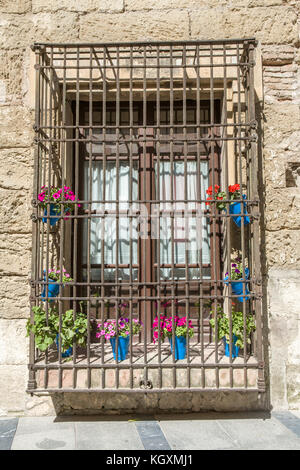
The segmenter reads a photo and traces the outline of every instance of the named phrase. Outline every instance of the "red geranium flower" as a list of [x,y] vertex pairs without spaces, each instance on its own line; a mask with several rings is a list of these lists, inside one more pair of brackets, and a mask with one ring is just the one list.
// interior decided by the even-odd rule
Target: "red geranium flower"
[[235,184],[233,185],[229,185],[229,189],[228,187],[230,193],[233,193],[240,190],[240,186],[239,184]]

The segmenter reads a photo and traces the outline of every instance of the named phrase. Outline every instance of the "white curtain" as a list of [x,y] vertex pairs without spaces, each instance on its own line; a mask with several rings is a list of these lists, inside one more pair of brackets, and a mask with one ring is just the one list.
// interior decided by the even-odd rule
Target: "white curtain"
[[[188,254],[188,263],[193,264],[199,263],[202,255],[202,264],[210,263],[209,234],[209,228],[207,221],[202,212],[205,208],[205,202],[198,209],[197,216],[182,217],[188,213],[178,214],[174,219],[174,263],[185,264],[186,258],[186,249]],[[184,199],[185,192],[184,165],[183,161],[174,162],[172,175],[170,162],[160,161],[160,170],[159,182],[160,199],[159,208],[168,211],[173,207],[177,210],[183,211],[197,208],[195,200],[199,199],[197,192],[197,163],[193,161],[187,162],[187,196],[190,201],[186,205],[182,202],[176,202]],[[105,217],[92,217],[91,222],[90,255],[90,263],[101,265],[102,258],[101,254],[103,238],[104,264],[116,264],[116,253],[117,223],[114,215],[105,215]],[[119,217],[118,264],[130,264],[130,223],[132,234],[132,264],[138,264],[138,238],[137,227],[138,219],[134,217],[130,218],[125,216]],[[91,190],[91,200],[96,201],[104,201],[103,163],[98,161],[93,161],[91,175],[92,179],[90,188],[90,178],[89,163],[85,161],[84,172],[84,199],[88,201]],[[108,202],[117,200],[117,172],[115,162],[107,162],[105,176],[105,204],[95,201],[91,205],[91,211],[101,214],[104,210],[116,211],[117,206],[115,202]],[[159,224],[160,246],[160,264],[172,264],[171,217],[163,214]],[[128,163],[119,162],[119,211],[130,209],[128,200],[130,195],[130,168]],[[200,164],[201,199],[205,199],[208,185],[208,163],[205,161]],[[132,171],[132,201],[138,200],[138,171],[136,165]],[[189,268],[189,279],[196,279],[200,277],[199,268]],[[115,268],[105,269],[105,279],[115,280]],[[129,269],[119,269],[118,274],[119,279],[129,279]],[[88,240],[88,222],[84,219],[83,226],[83,240]],[[185,277],[185,268],[175,268],[175,277],[181,278]],[[101,268],[93,268],[92,273],[93,279],[100,280]],[[161,273],[162,278],[169,278],[171,274],[171,268],[162,268]],[[83,246],[83,264],[87,264],[87,241]],[[175,204],[164,202],[172,199],[170,194],[173,180],[173,198]],[[137,279],[137,269],[132,275]],[[84,209],[88,209],[87,203]]]
[[[187,195],[188,203],[180,202],[175,202],[185,200],[185,182],[184,173],[185,165],[183,161],[173,163],[173,176],[171,169],[171,162],[160,162],[160,193],[161,207],[167,214],[160,219],[160,264],[172,264],[172,257],[175,264],[185,264],[187,251],[187,260],[189,264],[195,264],[200,262],[202,256],[202,264],[210,264],[209,236],[209,226],[207,222],[207,218],[202,215],[205,208],[205,203],[198,204],[192,201],[199,199],[197,187],[197,162],[191,161],[187,161]],[[200,177],[201,199],[205,199],[208,186],[208,162],[204,161],[200,163]],[[180,213],[175,213],[174,222],[174,249],[172,254],[172,241],[171,237],[172,229],[172,219],[167,215],[172,206],[169,202],[162,201],[174,200],[173,208]],[[199,268],[189,268],[189,275],[190,279],[196,279],[200,277]],[[184,268],[176,268],[173,275],[177,278],[182,278],[186,276]],[[162,277],[166,278],[170,278],[172,272],[170,268],[162,268],[161,273]],[[189,209],[197,209],[196,216],[187,213]],[[173,199],[172,197],[172,179],[173,181]]]
[[[104,264],[116,264],[117,249],[116,245],[117,241],[117,224],[115,215],[108,215],[104,217],[92,217],[91,222],[90,259],[90,264],[101,264],[102,258],[101,254],[102,250],[102,238],[104,249]],[[126,217],[126,213],[124,216],[120,215],[119,220],[118,264],[130,264],[130,222],[132,234],[132,263],[137,265],[137,222],[135,218]],[[107,162],[105,176],[105,204],[100,202],[93,202],[90,209],[100,215],[104,211],[117,211],[117,204],[114,202],[108,202],[117,200],[117,170],[115,162]],[[128,164],[120,162],[119,167],[119,210],[129,210],[130,184],[130,168]],[[93,162],[92,171],[91,200],[96,201],[104,200],[103,170],[103,166],[102,162]],[[85,200],[89,199],[90,184],[90,174],[88,162],[86,162],[84,169],[84,196]],[[137,169],[133,167],[132,172],[132,199],[136,201],[138,193],[138,174]],[[115,268],[110,269],[105,269],[105,278],[115,280]],[[122,279],[129,278],[129,269],[119,269],[118,276]],[[87,263],[87,243],[83,243],[83,264]],[[88,228],[87,220],[84,221],[83,239],[87,240],[88,235],[87,226]],[[94,269],[93,274],[94,279],[100,279],[101,269]],[[84,209],[88,209],[87,203]]]

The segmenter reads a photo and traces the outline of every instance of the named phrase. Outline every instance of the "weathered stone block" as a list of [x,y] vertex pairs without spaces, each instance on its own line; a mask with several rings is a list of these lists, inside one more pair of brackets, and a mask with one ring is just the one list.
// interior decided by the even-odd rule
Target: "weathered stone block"
[[0,148],[6,148],[10,147],[15,149],[19,147],[23,148],[31,146],[33,139],[33,131],[32,127],[33,123],[33,116],[29,113],[27,108],[20,106],[4,106],[0,108],[0,133],[1,135]]
[[26,364],[27,362],[28,338],[26,338],[26,320],[8,320],[0,319],[0,365],[17,365]]
[[60,11],[56,13],[41,12],[34,15],[12,16],[14,15],[3,15],[0,21],[0,48],[4,49],[17,48],[25,48],[36,42],[70,42],[78,40],[78,33],[79,29],[77,13],[70,12],[66,15],[64,11]]
[[80,17],[80,30],[79,39],[83,41],[105,41],[109,42],[118,41],[135,41],[156,40],[189,39],[189,23],[187,11],[167,11],[168,21],[164,20],[167,18],[158,11],[145,12],[141,13],[127,12],[120,14],[97,14],[91,13]]
[[27,366],[21,365],[0,365],[0,416],[5,416],[10,414],[17,415],[22,415],[24,411],[26,394],[25,393],[28,371]]
[[25,403],[25,407],[24,416],[54,416],[59,413],[59,407],[55,406],[59,399],[55,399],[54,401],[52,396],[34,396],[26,395]]
[[23,68],[24,54],[23,50],[15,50],[9,51],[5,50],[5,51],[0,52],[0,105],[3,105],[15,103],[21,103],[22,98],[23,76]]
[[31,9],[31,0],[13,0],[15,1],[7,0],[0,0],[0,12],[9,13],[15,13],[19,14],[29,12]]
[[19,235],[11,234],[9,237],[5,234],[0,234],[0,275],[11,275],[15,276],[18,275],[29,276],[31,265],[30,253],[31,245],[31,235]]
[[299,130],[300,116],[299,106],[292,103],[288,104],[284,103],[285,104],[273,104],[265,105],[264,110],[264,142],[267,147],[271,147],[278,148],[278,144],[282,144],[282,140],[285,139],[293,140],[292,133]]
[[17,149],[0,149],[0,185],[2,188],[9,189],[27,190],[31,191],[33,182],[33,150],[26,148],[21,148]]
[[31,202],[31,198],[29,194],[20,190],[9,190],[0,188],[0,196],[1,198],[0,215],[1,220],[0,233],[31,233],[32,224],[31,221],[30,216],[32,212]]
[[125,0],[125,11],[137,11],[142,10],[146,11],[155,10],[185,9],[201,9],[204,7],[212,7],[210,8],[226,5],[226,0],[153,0],[150,2],[146,0]]
[[69,12],[87,12],[97,10],[95,11],[108,12],[122,12],[124,9],[124,0],[79,0],[75,1],[63,0],[59,2],[55,0],[51,0],[47,2],[46,0],[32,0],[32,9],[33,13],[46,12],[57,12],[61,10]]
[[29,318],[29,300],[30,288],[27,277],[15,276],[0,276],[0,318],[12,319],[23,318]]
[[[238,37],[245,38],[249,38],[254,37],[259,40],[264,44],[272,44],[289,43],[296,44],[298,40],[298,35],[296,23],[297,19],[295,11],[291,8],[279,7],[255,8],[248,9],[244,8],[222,8],[214,9],[204,8],[199,11],[195,11],[191,16],[191,35],[192,39],[216,39],[216,30],[218,33],[217,37],[226,38]],[[207,25],[213,25],[209,29]]]
[[289,188],[287,189],[281,189],[275,190],[271,193],[267,193],[266,198],[266,206],[267,208],[265,216],[266,225],[266,229],[270,230],[293,229],[300,228],[300,221],[298,215],[300,208],[300,196],[298,188]]
[[291,269],[300,268],[300,254],[299,235],[297,231],[291,230],[282,230],[275,232],[266,232],[266,250],[268,262],[268,266],[278,266],[276,267],[282,266],[286,268],[290,267]]

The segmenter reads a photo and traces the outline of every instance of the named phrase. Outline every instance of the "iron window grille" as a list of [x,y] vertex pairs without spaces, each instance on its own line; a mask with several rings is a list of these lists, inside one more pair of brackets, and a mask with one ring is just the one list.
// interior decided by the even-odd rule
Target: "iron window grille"
[[[60,291],[56,300],[60,324],[63,312],[70,307],[77,313],[80,302],[93,329],[88,330],[86,347],[82,350],[74,342],[72,360],[65,360],[51,345],[43,354],[35,346],[34,335],[30,334],[30,353],[28,392],[57,391],[197,391],[224,390],[265,391],[262,337],[259,208],[257,149],[257,123],[255,115],[254,70],[255,39],[238,40],[103,44],[34,44],[36,80],[35,141],[31,306],[44,306],[47,319],[50,306],[48,269],[54,267],[70,271],[73,281],[65,288],[60,277]],[[237,300],[229,284],[224,281],[225,271],[230,272],[232,248],[240,250],[243,268],[249,262],[249,299],[241,304],[244,326],[249,311],[255,315],[256,331],[238,358],[224,356],[222,342],[212,332],[209,322],[210,315],[216,319],[218,303],[228,310],[230,330],[230,347],[232,343],[232,302]],[[108,341],[95,339],[95,326],[109,318],[120,318],[119,304],[123,302],[128,305],[127,314],[130,320],[137,318],[143,321],[144,328],[137,337],[130,336],[129,358],[124,361],[114,361]],[[163,314],[187,316],[194,326],[194,338],[187,337],[187,359],[177,361],[167,342],[160,340],[153,345],[152,319]],[[246,197],[250,225],[234,228],[229,211],[218,211],[215,203],[206,206],[206,186],[218,184],[227,191],[227,210],[229,206],[228,184],[239,183]],[[60,214],[58,225],[51,227],[50,204],[44,215],[38,196],[42,186],[52,186],[70,186],[79,197],[80,208],[74,202],[74,211],[66,218]],[[161,221],[167,218],[167,236],[162,237]],[[199,225],[190,230],[190,223],[195,219]],[[46,289],[46,300],[41,298],[42,289]],[[197,250],[191,249],[192,241],[196,242]],[[242,208],[241,219],[247,216]],[[127,225],[123,233],[123,218]]]

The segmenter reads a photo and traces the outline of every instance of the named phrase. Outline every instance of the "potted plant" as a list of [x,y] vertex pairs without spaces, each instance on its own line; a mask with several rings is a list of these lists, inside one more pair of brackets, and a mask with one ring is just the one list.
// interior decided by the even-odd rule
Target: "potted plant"
[[[49,269],[48,272],[48,296],[46,296],[46,285],[44,285],[44,288],[41,294],[41,298],[45,300],[45,297],[51,298],[54,297],[54,298],[58,296],[60,287],[59,282],[61,278],[61,270]],[[63,269],[62,276],[62,284],[64,285],[69,282],[73,281],[69,273],[67,273],[65,269]],[[46,283],[46,272],[44,269],[44,280]]]
[[[46,223],[49,217],[50,225],[51,227],[55,225],[59,219],[61,212],[61,203],[63,200],[64,211],[66,216],[70,215],[76,206],[70,202],[76,200],[75,194],[71,191],[70,187],[66,186],[62,188],[51,186],[50,189],[50,193],[47,186],[41,186],[41,191],[38,196],[38,199],[42,208],[44,209],[44,213],[43,222]],[[50,209],[48,217],[48,205],[50,201]],[[81,204],[77,204],[79,208]]]
[[[160,333],[163,341],[167,337],[169,340],[171,348],[171,352],[173,353],[173,325],[174,323],[175,345],[175,360],[180,359],[184,359],[186,356],[186,337],[188,333],[191,338],[194,334],[194,332],[192,324],[190,319],[187,327],[187,321],[186,317],[181,317],[175,316],[173,322],[173,317],[167,317],[161,314],[160,319]],[[154,344],[158,338],[159,334],[159,320],[157,316],[153,323],[153,338]]]
[[[250,299],[249,295],[248,283],[242,281],[249,280],[249,270],[246,266],[243,272],[243,268],[241,258],[237,257],[231,264],[231,268],[230,281],[229,280],[229,273],[226,271],[224,279],[226,286],[230,282],[232,289],[233,295],[240,295],[237,298],[238,301],[243,302]],[[242,286],[245,285],[245,287]]]
[[110,341],[112,348],[113,352],[113,356],[115,360],[117,356],[116,352],[116,348],[117,336],[118,338],[118,361],[122,361],[125,360],[128,353],[129,347],[130,333],[134,335],[138,334],[141,330],[142,326],[142,322],[135,318],[130,322],[129,318],[121,317],[118,320],[118,326],[115,320],[108,320],[103,323],[103,326],[101,323],[96,326],[98,330],[96,334],[97,338],[105,337],[105,339]]
[[[239,352],[239,348],[244,348],[244,317],[243,312],[236,311],[233,303],[232,310],[232,349],[231,354],[233,358],[237,357]],[[217,316],[218,336],[218,340],[223,339],[225,350],[225,356],[230,357],[230,349],[229,345],[230,339],[229,316],[225,313],[220,305],[217,305]],[[256,329],[255,325],[254,318],[252,314],[247,314],[246,319],[246,340],[248,344],[251,344],[251,333]],[[210,320],[210,324],[215,331],[216,327],[215,324],[215,317],[214,319],[212,310],[210,313],[212,317]]]
[[48,321],[45,310],[39,306],[32,307],[34,314],[34,319],[32,324],[30,318],[27,323],[27,336],[32,332],[35,337],[35,344],[38,349],[43,352],[52,344],[55,342],[58,350],[60,341],[61,345],[62,357],[68,357],[72,355],[73,351],[73,344],[75,343],[80,346],[84,346],[86,344],[87,332],[87,318],[85,314],[81,312],[76,314],[76,319],[74,319],[74,310],[69,310],[63,313],[61,319],[61,332],[60,329],[60,320],[57,308],[49,308],[48,313]]
[[[241,202],[246,200],[246,195],[242,195],[240,189],[240,184],[235,184],[233,185],[229,185],[228,189],[229,195],[229,200],[234,202],[229,202],[229,213],[232,214],[232,218],[235,224],[240,228],[242,224],[242,218],[244,221],[244,225],[248,225],[250,222],[250,218],[246,215],[247,213],[246,202]],[[217,209],[226,211],[226,203],[222,201],[227,199],[227,195],[225,191],[220,191],[220,185],[214,185],[214,191],[211,185],[206,191],[207,195],[208,195],[206,205],[209,205],[211,200],[217,200],[216,205]],[[243,203],[243,212],[244,216],[234,214],[242,214],[242,205]]]

